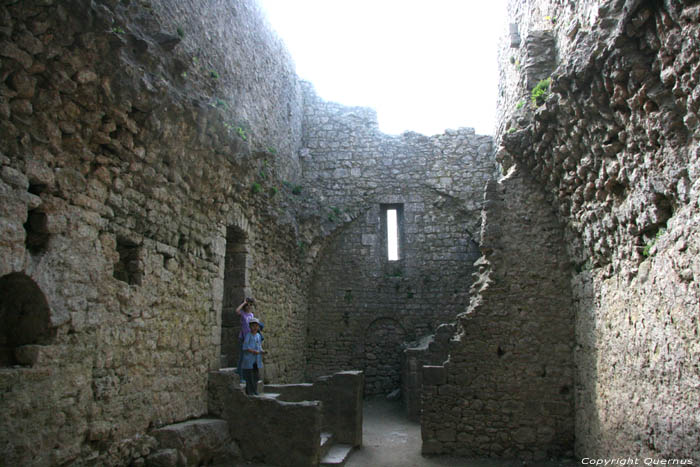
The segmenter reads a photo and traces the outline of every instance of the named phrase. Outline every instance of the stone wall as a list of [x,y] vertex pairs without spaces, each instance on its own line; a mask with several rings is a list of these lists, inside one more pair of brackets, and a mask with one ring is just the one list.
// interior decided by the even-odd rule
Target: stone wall
[[[694,390],[700,378],[695,362],[699,345],[697,309],[700,300],[698,250],[698,117],[700,89],[700,9],[696,2],[577,2],[577,7],[546,1],[512,4],[511,10],[522,31],[544,29],[534,19],[546,11],[560,19],[550,29],[556,60],[549,97],[538,107],[515,108],[514,100],[500,102],[503,121],[499,162],[524,168],[544,187],[566,230],[568,249],[576,268],[571,282],[576,306],[576,454],[580,457],[607,457],[698,458],[698,392]],[[530,95],[524,78],[510,71],[503,89],[503,96]]]
[[[424,373],[423,451],[536,458],[575,450],[577,457],[697,458],[697,392],[682,389],[697,386],[698,372],[693,360],[698,344],[697,234],[698,48],[698,6],[691,2],[534,2],[510,2],[511,35],[502,45],[498,162],[512,174],[502,182],[503,198],[487,202],[481,248],[485,255],[476,263],[483,269],[468,313],[459,319],[461,330],[445,367],[428,367]],[[563,359],[551,366],[545,354],[531,361],[510,357],[507,348],[494,345],[513,318],[502,321],[494,315],[530,304],[535,282],[538,288],[558,284],[544,296],[561,296],[561,306],[542,307],[517,329],[538,325],[538,320],[559,307],[561,324],[525,340],[528,345],[543,337],[554,357],[572,352],[567,347],[567,293],[575,314],[575,385],[571,386],[572,367]],[[542,239],[529,237],[541,226],[519,226],[523,237],[511,236],[524,206],[539,206],[538,223],[543,223],[552,208],[563,228],[567,253],[561,252],[562,239],[540,245],[539,254],[528,249]],[[541,405],[544,388],[535,384],[507,385],[513,381],[498,380],[515,367],[524,378],[543,364],[542,375],[549,378],[554,366],[560,391]],[[518,268],[500,259],[519,246],[534,265],[560,261],[560,268],[544,268],[533,283],[531,274],[512,274]],[[549,88],[533,103],[530,91],[545,78],[552,78]],[[531,424],[537,414],[549,414],[548,425]],[[489,367],[482,348],[490,346],[496,357]],[[487,388],[480,385],[488,377],[499,383]],[[499,204],[514,215],[498,217]],[[504,289],[517,291],[506,304]],[[575,423],[571,411],[572,393],[575,397]],[[518,331],[505,333],[516,340]],[[523,406],[526,411],[511,419]],[[519,421],[504,429],[506,422]],[[569,285],[561,280],[570,275]]]
[[225,277],[227,232],[233,228],[245,242],[244,280],[232,285],[258,298],[258,312],[265,319],[268,368],[277,381],[297,381],[303,377],[306,300],[304,278],[305,253],[298,249],[300,225],[295,221],[299,203],[289,186],[301,175],[297,156],[301,138],[302,95],[290,60],[279,41],[268,31],[253,2],[182,2],[50,1],[5,2],[0,9],[0,166],[0,280],[2,320],[0,387],[4,420],[0,429],[0,456],[11,465],[126,465],[146,455],[154,444],[147,429],[207,413],[207,372],[219,366],[222,304],[232,277]]
[[[445,134],[428,137],[414,133],[392,136],[379,133],[375,114],[370,109],[345,107],[319,99],[308,85],[305,89],[305,112],[302,159],[305,184],[313,197],[321,200],[321,221],[336,228],[318,254],[311,291],[308,339],[307,373],[312,376],[348,369],[365,369],[367,394],[386,393],[400,387],[402,344],[435,331],[440,323],[452,321],[468,302],[468,287],[471,281],[472,264],[478,255],[474,236],[478,228],[482,191],[486,181],[495,175],[491,137],[475,135],[472,129],[448,130]],[[399,260],[389,261],[387,254],[387,233],[385,209],[396,206],[399,211]]]
[[531,0],[526,2],[516,1],[508,1],[507,10],[508,34],[502,37],[499,52],[499,76],[498,119],[496,137],[499,142],[504,133],[527,125],[527,116],[531,103],[531,90],[541,80],[549,77],[556,66],[574,55],[584,41],[607,40],[594,33],[600,28],[610,28],[615,26],[617,15],[631,9],[637,1],[625,2],[620,0],[603,2],[590,0],[570,1],[544,0]]
[[[237,301],[253,294],[266,327],[266,379],[282,383],[345,369],[365,369],[368,392],[385,392],[399,386],[401,344],[423,336],[459,316],[448,363],[426,369],[423,426],[425,452],[534,458],[575,452],[580,457],[636,456],[698,458],[698,404],[699,215],[700,8],[695,1],[511,1],[511,35],[502,47],[498,162],[509,175],[482,197],[484,184],[498,173],[491,139],[465,128],[430,137],[409,133],[394,137],[379,133],[373,111],[324,102],[297,79],[287,52],[266,26],[254,2],[29,0],[0,6],[0,266],[0,408],[6,419],[0,427],[1,458],[14,465],[124,465],[141,463],[156,443],[148,430],[206,414],[208,371],[233,360]],[[387,260],[385,209],[399,209],[400,260]],[[532,87],[548,76],[552,83],[534,103],[530,98]],[[478,268],[472,296],[467,292]]]
[[449,343],[455,332],[456,322],[441,324],[434,334],[422,338],[419,342],[410,345],[404,350],[402,358],[401,389],[401,396],[406,415],[413,421],[419,422],[422,411],[423,366],[440,366],[449,358]]
[[444,365],[444,377],[434,378],[440,367],[431,367],[429,375],[424,374],[421,421],[424,453],[513,458],[533,460],[573,455],[574,405],[574,316],[569,281],[570,267],[562,229],[539,187],[531,179],[529,174],[512,171],[503,180],[490,183],[486,191],[483,227],[480,244],[483,255],[477,262],[479,273],[472,290],[473,298],[468,310],[460,315],[457,336],[451,341],[449,359]]
[[[229,446],[239,447],[246,461],[256,460],[267,464],[305,467],[319,465],[319,461],[332,445],[342,444],[357,448],[362,446],[363,396],[364,377],[361,371],[342,372],[318,378],[312,383],[288,384],[271,384],[259,387],[261,397],[246,397],[242,389],[232,390],[238,383],[238,376],[230,369],[212,372],[209,382],[209,413],[229,421],[228,429],[232,440]],[[232,455],[226,460],[230,463],[236,460]]]
[[276,385],[266,385],[265,390],[269,393],[276,395],[278,400],[288,402],[296,402],[314,400],[320,401],[322,408],[322,419],[321,428],[323,432],[332,434],[334,442],[348,445],[358,448],[362,446],[363,430],[363,400],[364,374],[360,371],[345,371],[330,375],[319,377],[312,383]]

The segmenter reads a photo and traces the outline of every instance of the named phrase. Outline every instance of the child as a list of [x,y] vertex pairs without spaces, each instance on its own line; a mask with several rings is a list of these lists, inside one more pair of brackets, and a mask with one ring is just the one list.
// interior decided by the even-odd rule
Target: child
[[246,395],[258,395],[257,388],[257,384],[259,377],[259,371],[262,367],[262,355],[264,352],[261,345],[261,337],[259,333],[260,321],[254,317],[249,320],[250,333],[247,334],[243,343],[243,356],[241,366],[244,378],[246,382]]

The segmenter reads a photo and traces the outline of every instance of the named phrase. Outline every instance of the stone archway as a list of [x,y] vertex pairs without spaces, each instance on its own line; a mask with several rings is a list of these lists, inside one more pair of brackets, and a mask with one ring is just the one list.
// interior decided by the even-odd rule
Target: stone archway
[[221,352],[221,366],[226,368],[236,366],[238,360],[239,348],[238,334],[240,330],[240,319],[234,310],[244,300],[248,286],[248,264],[249,260],[248,243],[248,236],[244,230],[236,226],[228,226],[226,236],[226,246],[224,276],[224,293],[222,307]]
[[21,348],[30,345],[46,345],[51,343],[55,336],[55,329],[51,327],[49,306],[43,292],[30,277],[22,273],[10,273],[0,278],[0,323],[2,323],[2,330],[0,334],[0,367],[7,367],[17,365],[27,365],[32,363],[21,356],[25,354]]
[[386,394],[401,387],[401,370],[403,345],[405,341],[406,332],[398,322],[391,318],[378,318],[369,325],[365,333],[364,353],[365,395]]

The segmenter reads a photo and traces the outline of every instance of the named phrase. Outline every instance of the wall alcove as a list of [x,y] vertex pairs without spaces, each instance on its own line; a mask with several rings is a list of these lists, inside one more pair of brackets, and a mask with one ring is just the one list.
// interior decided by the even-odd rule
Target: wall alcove
[[46,345],[52,343],[56,332],[51,326],[50,319],[50,310],[46,299],[43,293],[36,283],[29,276],[15,271],[0,278],[0,321],[3,325],[0,334],[0,367],[8,367],[18,365],[30,365],[31,361],[23,357],[22,347],[30,345]]

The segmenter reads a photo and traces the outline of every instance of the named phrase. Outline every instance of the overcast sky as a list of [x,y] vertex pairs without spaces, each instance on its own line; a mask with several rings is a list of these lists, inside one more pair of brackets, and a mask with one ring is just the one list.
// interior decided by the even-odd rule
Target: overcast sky
[[299,77],[313,83],[319,95],[324,99],[352,106],[369,106],[377,111],[380,129],[386,133],[395,134],[410,130],[430,135],[443,132],[446,128],[473,127],[480,134],[493,134],[497,86],[497,42],[506,32],[504,0],[303,0],[259,0],[271,24],[286,44],[296,64]]

